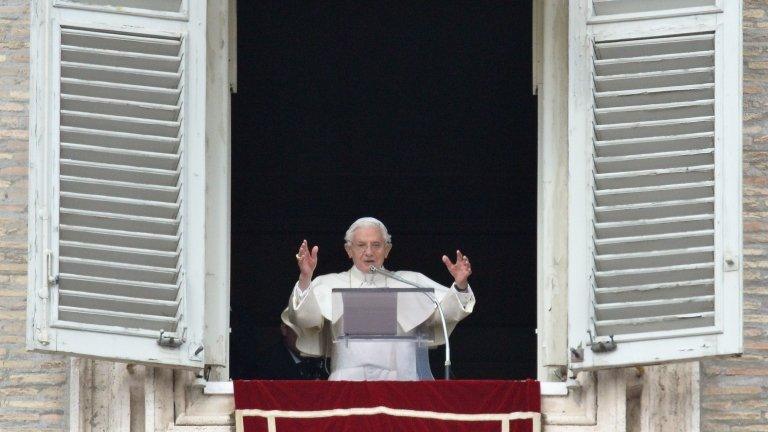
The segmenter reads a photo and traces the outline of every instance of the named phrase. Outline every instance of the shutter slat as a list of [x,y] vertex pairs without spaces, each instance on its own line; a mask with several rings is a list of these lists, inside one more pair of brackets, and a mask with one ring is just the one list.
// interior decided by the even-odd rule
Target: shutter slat
[[672,217],[710,213],[714,212],[714,197],[709,197],[700,199],[673,201],[669,201],[658,203],[646,203],[600,207],[595,207],[595,213],[598,222],[615,222],[632,220],[659,219]]
[[140,9],[157,12],[182,12],[182,0],[59,0],[63,2],[77,4],[83,7],[97,8],[102,7],[113,7],[121,11],[133,9]]
[[64,225],[73,226],[80,226],[110,230],[174,236],[177,232],[179,227],[179,219],[155,218],[104,212],[98,212],[79,209],[73,209],[62,207],[60,210],[60,223]]
[[136,184],[132,183],[62,176],[60,182],[62,192],[69,192],[77,194],[88,195],[108,196],[146,201],[174,203],[178,200],[179,190],[179,186],[157,186]]
[[640,301],[628,303],[608,303],[596,306],[598,321],[610,320],[640,318],[651,316],[667,316],[681,313],[685,314],[705,312],[711,310],[714,306],[714,295],[708,295],[706,296],[688,297],[672,299],[654,300]]
[[594,61],[596,75],[600,76],[651,72],[669,70],[683,70],[710,67],[714,67],[714,50],[706,50],[681,53],[661,54],[638,57],[628,57],[614,58],[603,60],[598,60]]
[[714,264],[710,262],[708,263],[702,263],[672,266],[663,267],[641,268],[637,268],[625,270],[617,270],[602,272],[596,272],[595,276],[599,286],[615,287],[674,282],[713,277],[714,273]]
[[[706,214],[686,215],[669,217],[657,219],[626,220],[615,222],[599,222],[594,225],[597,230],[606,230],[615,229],[619,232],[632,232],[635,228],[642,231],[632,235],[649,234],[642,229],[648,226],[652,226],[660,224],[667,224],[684,223],[692,221],[706,221],[709,225],[714,219],[714,214]],[[615,237],[619,235],[602,235],[601,238]]]
[[681,265],[713,261],[714,253],[714,247],[710,246],[703,247],[642,252],[635,252],[612,254],[597,255],[595,259],[598,271],[624,270],[624,269],[657,267]]
[[706,182],[639,187],[631,188],[602,190],[596,193],[596,205],[601,206],[610,206],[643,203],[657,203],[667,201],[674,201],[704,198],[712,195],[714,190],[714,181],[704,181]]
[[614,140],[595,141],[594,144],[598,156],[617,156],[629,154],[657,153],[667,151],[679,151],[709,148],[713,146],[714,138],[714,131],[704,132],[671,136],[646,137],[642,138]]
[[109,131],[62,126],[60,129],[62,142],[67,143],[97,146],[129,150],[145,151],[153,153],[176,153],[181,139],[177,137],[162,137],[140,134],[134,134],[121,132]]
[[94,162],[83,161],[79,161],[68,159],[60,159],[61,175],[69,175],[75,177],[91,178],[120,181],[135,183],[159,185],[171,186],[176,185],[179,177],[179,172],[175,171],[124,165],[107,164]]
[[624,319],[597,321],[595,324],[598,334],[604,335],[627,334],[632,334],[687,329],[691,328],[710,327],[714,325],[714,312],[702,312],[700,313],[671,315],[667,316]]
[[116,50],[103,49],[69,45],[63,44],[61,47],[61,57],[64,62],[77,63],[96,65],[102,65],[140,69],[152,70],[164,72],[178,72],[181,61],[181,55],[161,55],[138,52],[128,52]]
[[179,83],[180,72],[173,72],[155,71],[144,69],[134,69],[122,67],[116,67],[100,65],[91,65],[79,63],[65,62],[61,62],[61,74],[62,78],[74,78],[86,81],[108,82],[118,84],[139,85],[147,87],[152,87],[170,89],[176,89]]
[[60,298],[60,305],[65,306],[87,309],[95,309],[129,313],[169,317],[175,317],[178,311],[179,301],[167,301],[100,294],[75,291],[60,290],[59,294]]
[[160,153],[89,145],[77,144],[62,142],[62,158],[107,164],[117,165],[115,164],[150,168],[171,171],[176,171],[180,157],[178,153]]
[[709,229],[713,229],[714,221],[714,214],[695,214],[652,219],[630,220],[623,220],[616,222],[599,222],[595,224],[595,230],[600,239],[606,239],[620,237],[630,237],[686,231],[696,231]]
[[614,172],[602,173],[598,171],[594,176],[598,189],[618,189],[636,187],[657,186],[669,184],[677,184],[691,182],[709,181],[714,179],[714,165],[709,164],[707,165],[651,169],[647,170],[643,169],[635,171]]
[[[660,37],[647,39],[632,39],[601,42],[594,48],[599,57],[597,60],[608,58],[620,58],[677,53],[688,51],[701,51],[714,49],[714,35],[710,33],[698,34]],[[666,4],[670,2],[665,0]]]
[[178,116],[180,108],[178,105],[169,105],[111,99],[95,97],[63,94],[61,100],[61,109],[69,111],[90,112],[96,112],[104,114],[125,117],[142,118],[146,118],[170,121],[175,120]]
[[601,173],[640,171],[680,167],[688,167],[708,165],[714,165],[714,148],[705,148],[703,149],[689,150],[665,152],[661,153],[651,153],[633,154],[610,157],[601,157],[595,158],[595,163]]
[[617,91],[596,92],[594,95],[597,106],[604,108],[623,106],[649,105],[690,101],[714,99],[714,83],[705,83],[703,84],[687,85],[646,89],[640,89]]
[[595,88],[597,92],[616,91],[639,89],[650,89],[654,88],[701,84],[709,83],[714,81],[714,67],[703,67],[678,70],[670,70],[654,72],[630,73],[595,77]]
[[101,212],[114,212],[120,214],[128,214],[140,216],[175,219],[181,206],[177,203],[173,203],[116,197],[114,196],[92,195],[62,191],[60,194],[61,198],[61,206]]
[[712,263],[702,263],[662,267],[655,267],[643,269],[635,269],[607,272],[600,272],[596,277],[597,284],[602,287],[610,288],[680,282],[710,278],[714,277],[714,267]]
[[619,237],[603,239],[599,238],[595,240],[595,244],[598,255],[617,254],[636,252],[642,252],[658,250],[666,250],[708,246],[711,242],[714,234],[713,230],[709,229],[707,230],[666,233],[662,234],[627,237]]
[[179,256],[179,251],[163,251],[96,244],[68,241],[60,241],[60,249],[63,250],[62,254],[69,257],[92,260],[100,260],[112,262],[169,268],[177,268]]
[[176,251],[179,243],[179,235],[164,235],[113,230],[80,226],[60,225],[60,236],[62,240],[81,241],[79,242],[138,248],[142,248],[163,251]]
[[599,16],[607,16],[621,14],[644,13],[679,9],[712,6],[716,6],[716,0],[592,0],[595,14]]
[[714,127],[714,116],[704,116],[702,117],[697,117],[678,119],[641,121],[625,123],[605,124],[596,124],[594,128],[596,139],[600,141],[625,139],[642,138],[658,136],[680,135],[713,131]]
[[181,89],[177,88],[163,88],[128,84],[97,81],[93,81],[71,78],[61,78],[61,93],[67,95],[75,95],[106,98],[110,99],[152,103],[168,105],[175,105],[180,101]]
[[132,297],[170,301],[174,301],[179,291],[179,285],[154,283],[113,279],[97,277],[90,275],[77,275],[65,273],[60,273],[60,289],[64,290],[98,294]]
[[181,41],[178,37],[154,35],[150,36],[94,30],[70,27],[62,27],[61,32],[61,44],[67,45],[118,51],[173,56],[178,56],[181,52]]
[[[614,188],[608,188],[599,190],[595,193],[597,197],[606,197],[619,194],[640,193],[651,191],[655,191],[659,192],[667,190],[672,190],[705,187],[711,187],[715,184],[712,180],[689,183],[682,183],[660,184],[645,186],[641,186]],[[638,177],[633,175],[637,171],[621,171],[616,174],[628,174],[628,177]],[[648,170],[640,170],[645,172]]]
[[133,281],[159,283],[160,284],[173,284],[176,282],[177,272],[175,268],[167,268],[151,266],[144,266],[132,264],[75,258],[74,257],[62,256],[59,261],[60,270],[64,273],[69,273],[79,275],[90,275],[98,277],[120,279]]
[[653,284],[618,287],[599,288],[595,290],[595,294],[597,302],[602,303],[609,303],[643,301],[651,300],[666,299],[712,295],[714,292],[714,278]]
[[170,137],[177,137],[180,129],[180,121],[169,121],[107,115],[92,113],[61,110],[61,123],[65,126],[78,127],[97,130],[102,129],[114,131],[123,132]]
[[694,101],[689,101],[647,105],[630,105],[605,108],[599,108],[595,110],[595,115],[601,126],[611,124],[618,124],[651,121],[661,121],[673,119],[681,119],[714,116],[714,100],[696,100]]
[[72,321],[80,323],[91,324],[114,327],[124,327],[134,329],[142,329],[158,331],[162,330],[171,331],[175,331],[178,321],[176,318],[113,311],[82,308],[67,306],[59,306],[59,319],[65,321]]

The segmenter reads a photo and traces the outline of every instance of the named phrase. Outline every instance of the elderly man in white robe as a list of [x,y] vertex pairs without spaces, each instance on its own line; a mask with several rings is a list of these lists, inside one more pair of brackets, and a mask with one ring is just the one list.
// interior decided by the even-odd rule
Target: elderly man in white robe
[[[299,278],[290,297],[288,306],[281,316],[284,322],[296,331],[298,338],[295,346],[306,356],[330,356],[332,369],[329,380],[367,381],[378,380],[419,380],[413,345],[399,342],[357,342],[348,344],[331,342],[329,332],[331,313],[331,288],[409,287],[404,283],[370,271],[371,265],[381,269],[392,247],[391,238],[384,224],[375,218],[365,217],[354,222],[346,232],[344,247],[353,264],[349,270],[341,273],[322,275],[312,279],[318,260],[318,245],[310,248],[306,240],[301,243],[296,257],[300,273]],[[444,312],[448,331],[452,331],[456,324],[472,312],[475,300],[467,279],[472,273],[469,258],[457,249],[455,263],[444,255],[442,260],[453,279],[451,287],[443,286],[420,273],[407,271],[397,271],[396,275],[424,287],[435,289],[435,295]],[[434,326],[439,331],[434,331],[434,345],[444,344],[441,319],[435,306],[432,311],[428,311],[426,324]]]

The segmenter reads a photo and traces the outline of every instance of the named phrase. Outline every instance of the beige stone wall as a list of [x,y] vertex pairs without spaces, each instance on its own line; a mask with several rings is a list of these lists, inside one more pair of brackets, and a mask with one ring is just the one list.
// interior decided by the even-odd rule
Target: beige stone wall
[[62,357],[27,353],[25,349],[25,331],[27,268],[27,214],[29,47],[29,0],[0,0],[0,431],[65,431],[66,387],[68,360]]
[[768,3],[764,0],[745,0],[743,17],[744,119],[743,155],[744,263],[744,356],[736,358],[702,362],[702,431],[713,432],[727,431],[734,432],[768,431]]

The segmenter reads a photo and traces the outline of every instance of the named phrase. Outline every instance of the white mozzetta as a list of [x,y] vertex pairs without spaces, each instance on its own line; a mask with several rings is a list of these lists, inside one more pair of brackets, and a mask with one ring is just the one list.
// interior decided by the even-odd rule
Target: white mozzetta
[[[698,10],[685,16],[683,9],[715,5],[715,1],[684,0],[676,1],[592,0],[592,13],[599,15],[646,13],[677,8],[681,16],[666,19],[646,15],[644,23],[599,23],[588,20],[589,0],[571,3],[570,72],[571,97],[569,118],[571,163],[570,175],[569,296],[570,346],[577,353],[571,357],[571,367],[575,370],[681,360],[711,355],[734,354],[741,350],[740,318],[741,270],[738,256],[740,249],[740,107],[741,70],[729,64],[740,64],[740,2],[730,2],[722,12],[714,10],[703,20]],[[615,351],[592,352],[593,340],[605,342],[612,338],[619,344]]]

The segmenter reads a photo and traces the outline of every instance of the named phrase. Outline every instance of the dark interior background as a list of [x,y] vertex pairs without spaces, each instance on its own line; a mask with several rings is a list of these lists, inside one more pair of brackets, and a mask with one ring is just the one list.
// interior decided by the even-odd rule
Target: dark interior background
[[[387,268],[417,270],[447,285],[452,281],[439,257],[444,254],[454,257],[458,247],[472,259],[474,273],[470,280],[477,298],[476,311],[457,328],[452,337],[454,372],[458,378],[535,378],[536,196],[536,99],[531,93],[531,12],[529,2],[499,1],[316,2],[258,1],[238,4],[238,93],[233,96],[231,377],[256,378],[259,351],[279,340],[278,319],[298,275],[294,255],[302,238],[320,246],[317,274],[347,270],[351,264],[342,248],[345,229],[359,216],[374,216],[384,221],[393,236],[394,245]],[[439,377],[442,358],[434,352],[433,372]]]

